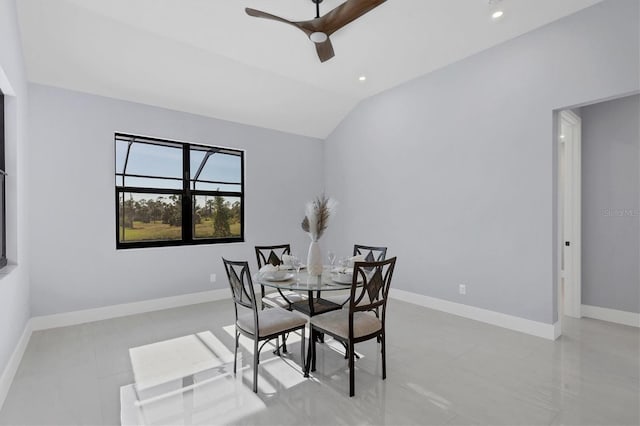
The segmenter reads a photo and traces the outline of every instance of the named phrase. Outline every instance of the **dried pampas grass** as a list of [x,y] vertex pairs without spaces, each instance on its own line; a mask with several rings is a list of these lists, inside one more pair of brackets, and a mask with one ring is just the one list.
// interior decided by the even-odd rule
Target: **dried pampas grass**
[[304,231],[308,233],[312,241],[318,241],[322,236],[324,232],[327,228],[330,217],[335,213],[337,202],[331,198],[327,198],[323,193],[321,196],[312,201],[307,203],[305,209],[305,217],[302,222],[301,226]]

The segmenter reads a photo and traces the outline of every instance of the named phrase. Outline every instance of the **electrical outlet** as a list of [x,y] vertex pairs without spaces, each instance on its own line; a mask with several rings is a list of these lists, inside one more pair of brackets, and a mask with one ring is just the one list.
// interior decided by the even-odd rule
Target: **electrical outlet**
[[464,295],[466,295],[466,285],[464,284],[460,284],[459,287],[459,294]]
[[211,283],[215,283],[217,278],[217,275],[215,273],[211,273],[210,276],[210,281]]

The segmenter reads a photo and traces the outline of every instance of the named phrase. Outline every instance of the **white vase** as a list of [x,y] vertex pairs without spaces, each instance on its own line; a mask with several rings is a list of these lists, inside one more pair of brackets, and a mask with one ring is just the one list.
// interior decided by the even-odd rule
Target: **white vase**
[[307,268],[309,275],[318,276],[322,274],[323,265],[322,264],[322,257],[319,244],[317,241],[312,241],[309,247],[307,261]]

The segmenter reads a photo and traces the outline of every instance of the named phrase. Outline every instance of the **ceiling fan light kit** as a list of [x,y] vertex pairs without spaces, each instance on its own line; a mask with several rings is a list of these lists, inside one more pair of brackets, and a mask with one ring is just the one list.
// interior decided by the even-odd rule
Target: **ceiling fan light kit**
[[325,42],[328,38],[327,34],[326,34],[322,32],[314,32],[310,34],[309,38],[315,43],[321,43]]
[[315,45],[318,56],[321,62],[325,62],[335,56],[330,37],[333,33],[385,2],[387,0],[348,0],[324,15],[320,17],[320,4],[324,0],[310,0],[316,5],[316,18],[305,21],[292,21],[261,11],[249,8],[244,9],[249,16],[262,18],[277,21],[291,25],[303,31],[307,36]]

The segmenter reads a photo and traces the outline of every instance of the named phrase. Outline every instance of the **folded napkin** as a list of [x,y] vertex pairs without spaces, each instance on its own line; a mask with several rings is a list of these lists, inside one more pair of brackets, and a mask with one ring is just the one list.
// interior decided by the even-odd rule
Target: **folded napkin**
[[363,255],[357,255],[350,258],[349,257],[349,262],[352,264],[356,262],[365,262],[366,260],[365,256]]
[[259,271],[261,273],[266,273],[275,272],[279,270],[279,267],[271,265],[272,264],[266,264],[268,265],[264,265]]
[[285,254],[283,254],[282,257],[282,263],[285,265],[289,266],[291,265],[293,256]]

